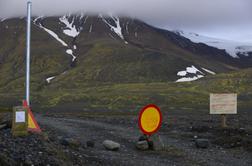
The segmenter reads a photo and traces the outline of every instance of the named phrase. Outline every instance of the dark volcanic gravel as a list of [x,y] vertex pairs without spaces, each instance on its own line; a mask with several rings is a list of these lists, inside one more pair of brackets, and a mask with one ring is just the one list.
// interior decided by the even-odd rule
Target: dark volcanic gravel
[[[214,118],[203,115],[190,115],[178,114],[174,114],[164,115],[164,119],[160,130],[158,133],[165,146],[164,150],[158,151],[149,150],[141,151],[136,149],[135,144],[141,134],[137,125],[137,116],[87,116],[80,117],[72,116],[35,114],[37,120],[43,131],[41,134],[31,134],[26,137],[12,137],[10,129],[0,129],[0,165],[58,165],[63,166],[92,165],[106,165],[111,166],[124,165],[126,166],[131,165],[142,166],[140,165],[162,166],[172,165],[185,166],[197,165],[201,166],[213,166],[217,165],[224,166],[234,166],[238,165],[245,166],[250,166],[252,162],[251,145],[252,131],[250,117],[243,113],[242,116],[229,118],[230,128],[222,129],[218,127],[219,122],[219,118]],[[105,140],[111,140],[117,142],[121,145],[118,151],[107,151],[101,143]],[[195,146],[195,141],[201,139],[205,140],[210,144],[205,148],[200,148]]]
[[42,135],[38,135],[32,134],[26,137],[13,137],[10,129],[0,130],[0,165],[60,165],[60,161],[59,161],[54,157],[54,153],[53,148],[50,147],[50,144],[45,141]]

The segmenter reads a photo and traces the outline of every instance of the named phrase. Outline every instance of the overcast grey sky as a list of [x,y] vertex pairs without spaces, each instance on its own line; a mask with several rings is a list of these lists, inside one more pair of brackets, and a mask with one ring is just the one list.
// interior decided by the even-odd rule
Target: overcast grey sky
[[[248,41],[252,42],[252,0],[32,0],[33,4],[33,16],[44,15],[60,15],[69,12],[74,13],[79,11],[97,13],[109,13],[122,14],[141,19],[152,25],[164,28],[173,29],[178,29],[195,32],[200,34],[222,38],[244,41]],[[26,4],[27,0],[0,0],[0,18],[5,18],[21,16],[25,16],[26,10]]]

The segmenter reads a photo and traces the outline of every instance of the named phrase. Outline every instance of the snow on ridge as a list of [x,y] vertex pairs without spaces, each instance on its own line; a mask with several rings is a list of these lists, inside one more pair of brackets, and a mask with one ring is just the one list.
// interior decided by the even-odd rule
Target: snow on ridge
[[[68,47],[68,43],[67,45],[62,39],[60,39],[58,35],[52,31],[53,30],[48,29],[40,24],[36,24],[36,21],[34,21],[34,24],[38,26],[44,30],[48,33],[63,45],[63,46]],[[76,57],[73,53],[73,50],[68,48],[66,51],[66,53],[72,56],[72,61],[73,63],[76,59]],[[73,49],[77,49],[77,46],[75,45],[73,45]]]
[[72,62],[74,62],[76,60],[76,56],[73,55],[73,51],[71,49],[67,49],[66,52],[68,54],[72,56]]
[[187,67],[185,71],[180,71],[176,74],[179,76],[184,76],[188,73],[195,74],[198,72],[202,74],[205,74],[202,72],[194,66],[192,65],[191,67]]
[[89,17],[90,16],[86,16],[83,24],[85,24],[87,20]]
[[44,18],[44,16],[40,16],[36,17],[33,21],[34,23],[38,22],[36,21],[42,18]]
[[93,32],[92,31],[92,27],[93,27],[91,23],[89,30],[89,33]]
[[6,20],[8,19],[6,18],[2,18],[1,17],[0,22],[2,22]]
[[122,33],[122,28],[120,24],[120,20],[119,17],[115,16],[114,17],[111,13],[111,16],[110,16],[116,25],[116,26],[111,25],[103,16],[102,14],[99,14],[99,17],[102,18],[103,22],[104,22],[109,26],[111,30],[117,34],[121,39],[125,41],[125,44],[128,44],[127,40],[126,42],[125,39]]
[[175,82],[188,82],[197,80],[204,77],[203,75],[196,75],[198,76],[190,77],[184,77],[180,79],[179,79]]
[[50,77],[46,78],[47,83],[50,84],[52,80],[61,75],[63,75],[67,73],[67,71],[66,71],[62,72],[62,73],[55,76]]
[[220,39],[204,36],[194,33],[187,32],[181,31],[173,31],[176,33],[182,36],[191,40],[192,42],[197,43],[204,43],[210,46],[220,49],[225,50],[228,54],[234,58],[239,58],[239,56],[237,54],[239,53],[243,55],[248,56],[248,52],[252,52],[252,43],[247,43],[232,41],[228,40]]
[[49,29],[48,29],[40,24],[38,26],[44,30],[48,33],[63,45],[63,46],[67,47],[68,45],[61,39],[60,39],[56,33]]
[[212,74],[213,75],[217,74],[216,73],[208,69],[202,67],[202,69],[208,73]]
[[[186,70],[180,71],[177,73],[177,76],[183,77],[179,79],[175,82],[188,82],[197,80],[204,77],[206,74],[201,71],[194,66],[193,65],[190,67],[186,67]],[[216,73],[208,69],[202,67],[201,69],[206,72],[210,74],[215,75]],[[191,76],[186,76],[189,74]]]
[[192,65],[191,67],[187,67],[186,69],[188,73],[196,74],[198,72],[202,73],[203,75],[203,73],[194,66]]
[[249,56],[249,53],[252,53],[252,46],[242,45],[244,46],[240,46],[236,47],[237,53],[236,51],[237,54],[241,53],[242,55]]
[[[179,71],[177,74],[177,76],[183,77],[179,79],[175,82],[187,82],[194,81],[196,80],[204,77],[204,73],[198,69],[194,66],[192,65],[191,67],[187,67],[186,70],[182,71]],[[188,77],[187,74],[193,74],[196,75],[192,77]],[[201,74],[196,74],[199,73]]]
[[[60,22],[64,23],[66,27],[67,28],[63,30],[63,33],[69,36],[74,37],[78,36],[80,32],[77,30],[75,25],[73,25],[74,23],[75,18],[74,17],[71,23],[69,22],[67,17],[66,16],[65,14],[64,16],[63,16],[59,18]],[[69,18],[69,15],[68,16]]]
[[179,71],[177,74],[177,76],[186,76],[187,72],[188,71]]
[[53,77],[48,77],[46,80],[48,84],[57,76],[51,76]]

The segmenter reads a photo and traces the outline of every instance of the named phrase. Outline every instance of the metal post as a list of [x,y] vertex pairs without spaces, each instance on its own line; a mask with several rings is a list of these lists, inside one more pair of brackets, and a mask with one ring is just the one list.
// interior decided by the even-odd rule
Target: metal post
[[227,127],[226,120],[227,122],[226,118],[226,115],[224,114],[220,115],[222,116],[222,128],[226,128]]
[[31,6],[32,4],[29,0],[27,3],[27,31],[26,36],[27,34],[26,39],[26,100],[29,107],[30,104],[30,46],[31,30]]

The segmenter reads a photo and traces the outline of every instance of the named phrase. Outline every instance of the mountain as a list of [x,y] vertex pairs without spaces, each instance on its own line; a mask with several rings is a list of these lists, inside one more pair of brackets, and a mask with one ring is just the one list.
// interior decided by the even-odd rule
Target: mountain
[[240,42],[233,41],[221,39],[213,38],[205,36],[200,35],[196,33],[187,32],[181,31],[173,31],[176,33],[189,39],[193,42],[198,43],[203,43],[208,45],[214,47],[225,50],[229,55],[235,58],[239,58],[243,57],[252,56],[252,43]]
[[[96,96],[92,98],[86,96],[86,89],[95,90],[93,87],[120,84],[129,84],[167,82],[173,83],[178,82],[192,81],[200,78],[207,77],[211,78],[215,74],[230,72],[252,67],[252,56],[239,56],[239,58],[234,58],[228,54],[225,50],[209,46],[203,43],[195,43],[178,33],[157,28],[147,24],[139,20],[126,17],[120,17],[109,15],[69,15],[49,17],[33,17],[31,45],[31,90],[33,101],[38,104],[45,103],[58,104],[67,101],[95,101],[102,96]],[[1,100],[2,104],[17,101],[17,98],[23,98],[25,65],[25,36],[26,28],[25,19],[21,18],[12,18],[0,22],[0,93],[5,99]],[[70,99],[68,95],[75,91],[76,95]],[[76,94],[84,92],[80,95]]]

